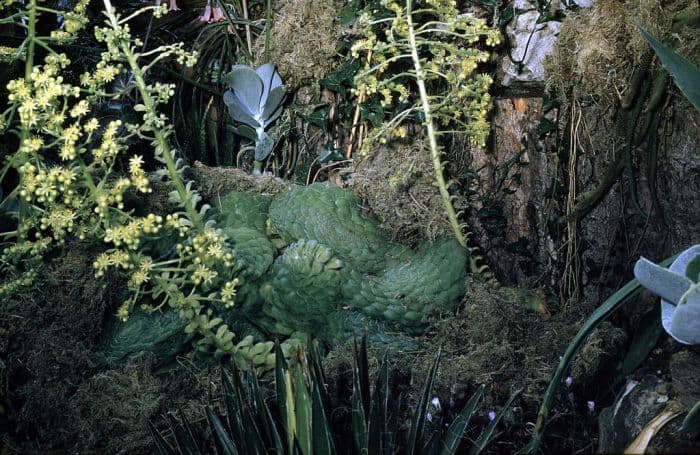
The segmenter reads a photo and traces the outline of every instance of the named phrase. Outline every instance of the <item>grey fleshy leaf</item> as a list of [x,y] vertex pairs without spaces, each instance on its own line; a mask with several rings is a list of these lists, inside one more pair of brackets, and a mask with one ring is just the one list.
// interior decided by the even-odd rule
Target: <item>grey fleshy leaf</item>
[[667,333],[680,343],[687,344],[700,344],[700,286],[686,277],[686,270],[688,266],[700,253],[700,245],[696,245],[681,252],[667,270],[643,258],[639,260],[635,266],[635,276],[644,287],[661,296],[661,312],[662,324]]
[[275,142],[273,138],[263,131],[258,133],[258,139],[256,142],[254,158],[257,161],[261,161],[265,159],[271,153],[273,148],[274,148]]
[[260,105],[264,87],[263,82],[257,73],[249,67],[242,65],[236,65],[227,77],[227,81],[233,90],[235,95],[244,105],[247,111],[251,116],[256,117],[260,115]]
[[694,285],[683,297],[682,301],[676,306],[672,319],[669,333],[678,341],[685,344],[693,345],[700,344],[700,285]]
[[286,87],[282,85],[271,90],[267,99],[263,112],[263,118],[265,122],[265,127],[266,127],[277,119],[281,113],[283,105],[282,103],[286,95]]
[[224,93],[224,101],[233,119],[239,122],[245,123],[253,128],[260,126],[258,122],[247,110],[247,109],[233,91],[229,90]]
[[263,83],[263,90],[261,98],[259,108],[261,112],[263,110],[270,91],[273,87],[272,86],[273,78],[276,73],[275,67],[272,63],[268,63],[262,65],[255,70],[256,73],[260,78]]
[[689,279],[663,267],[661,267],[644,258],[640,258],[635,265],[634,272],[635,277],[643,286],[659,296],[663,299],[675,305],[679,302],[684,293],[688,290],[693,283]]

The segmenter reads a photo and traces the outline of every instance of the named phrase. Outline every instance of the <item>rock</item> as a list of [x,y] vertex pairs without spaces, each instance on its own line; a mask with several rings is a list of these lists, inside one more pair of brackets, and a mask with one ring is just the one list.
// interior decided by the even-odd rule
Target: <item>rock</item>
[[[501,84],[508,87],[515,82],[541,82],[545,81],[544,58],[552,53],[561,24],[559,21],[550,21],[538,24],[541,15],[536,6],[526,0],[515,0],[512,6],[516,11],[516,15],[505,29],[512,47],[508,56],[503,59],[502,68],[504,74]],[[525,11],[518,15],[518,11]]]
[[634,439],[647,424],[652,419],[659,414],[666,405],[669,396],[664,393],[668,387],[662,380],[652,375],[646,375],[640,381],[630,380],[626,383],[619,397],[612,406],[602,410],[599,420],[599,427],[600,435],[598,453],[621,453]]

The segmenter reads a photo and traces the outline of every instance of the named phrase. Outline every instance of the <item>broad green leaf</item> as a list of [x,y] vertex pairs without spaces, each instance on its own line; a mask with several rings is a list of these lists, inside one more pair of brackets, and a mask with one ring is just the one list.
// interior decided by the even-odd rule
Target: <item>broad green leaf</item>
[[347,88],[352,86],[354,77],[360,68],[360,63],[354,60],[351,62],[342,66],[337,70],[331,73],[325,78],[320,81],[321,85],[332,91],[340,94],[343,96],[346,94]]
[[304,120],[315,126],[321,128],[324,132],[328,132],[328,117],[330,110],[330,106],[324,105],[307,115],[302,116]]
[[698,111],[700,111],[700,69],[694,64],[682,57],[671,48],[663,44],[643,28],[637,24],[637,26],[643,36],[650,44],[658,56],[664,66],[673,77],[676,84]]
[[373,101],[365,102],[360,105],[361,119],[369,121],[372,125],[372,126],[376,128],[380,126],[384,120],[384,108],[378,100]]
[[340,22],[343,27],[348,27],[352,25],[357,17],[360,8],[359,6],[359,2],[353,1],[342,8],[339,13]]

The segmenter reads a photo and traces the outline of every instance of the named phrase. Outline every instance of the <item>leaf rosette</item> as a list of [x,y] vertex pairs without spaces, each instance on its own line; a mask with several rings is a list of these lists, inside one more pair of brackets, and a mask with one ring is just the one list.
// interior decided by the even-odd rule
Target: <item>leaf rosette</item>
[[231,117],[236,121],[244,124],[255,130],[256,135],[255,160],[262,161],[270,154],[276,142],[264,130],[281,115],[284,100],[286,96],[286,89],[279,74],[273,64],[269,63],[261,66],[254,70],[250,67],[243,65],[235,65],[230,73],[225,76],[224,80],[230,88],[224,94],[224,102],[227,106]]

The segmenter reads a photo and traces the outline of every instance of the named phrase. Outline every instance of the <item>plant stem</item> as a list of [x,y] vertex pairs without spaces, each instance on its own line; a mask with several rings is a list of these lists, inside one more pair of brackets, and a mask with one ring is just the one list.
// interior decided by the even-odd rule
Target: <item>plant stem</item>
[[265,34],[264,62],[265,63],[269,63],[270,43],[270,38],[272,23],[272,4],[271,0],[267,0],[266,9]]
[[[199,214],[194,206],[183,181],[178,172],[172,154],[172,150],[165,134],[162,129],[154,127],[154,135],[169,174],[187,214],[196,229],[200,231],[204,229],[204,224]],[[136,86],[138,89],[147,112],[155,116],[156,112],[155,104],[146,86],[143,72],[137,61],[137,58],[131,50],[128,41],[121,41],[120,47],[126,58],[133,75]],[[117,31],[120,27],[111,4],[109,0],[103,0],[111,27]]]
[[443,165],[441,159],[441,152],[438,146],[437,141],[428,94],[423,77],[423,69],[418,54],[415,32],[411,9],[412,5],[412,0],[407,0],[406,8],[409,42],[414,68],[416,73],[415,77],[419,91],[422,107],[424,114],[424,123],[427,129],[427,133],[435,175],[443,204],[446,210],[449,221],[453,229],[456,238],[462,247],[467,248],[466,240],[461,228],[454,208],[452,204],[451,199],[443,173]]
[[[27,45],[25,65],[25,83],[30,86],[31,83],[31,76],[34,65],[34,56],[36,40],[37,4],[37,0],[30,0],[28,11],[29,15],[27,25]],[[29,130],[26,125],[22,125],[20,131],[20,144],[29,137]]]

